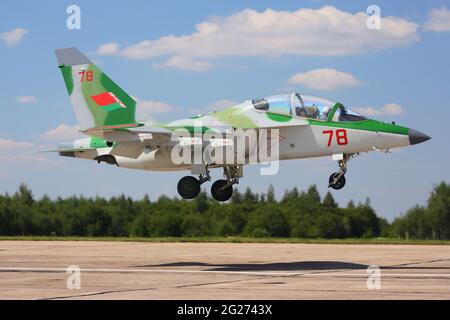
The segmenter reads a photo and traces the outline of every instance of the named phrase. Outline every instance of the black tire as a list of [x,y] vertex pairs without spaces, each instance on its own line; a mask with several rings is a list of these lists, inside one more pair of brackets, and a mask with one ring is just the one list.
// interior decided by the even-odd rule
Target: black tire
[[229,186],[223,189],[223,187],[227,185],[227,181],[225,180],[218,180],[213,183],[213,184],[211,188],[211,193],[213,198],[216,200],[221,202],[229,200],[232,196],[233,192],[233,187]]
[[185,176],[179,180],[177,187],[178,192],[182,198],[187,199],[191,199],[196,198],[200,191],[200,182],[195,177],[189,176]]
[[337,180],[335,184],[332,184],[332,183],[337,175],[338,175],[337,171],[336,173],[333,173],[329,178],[329,183],[330,187],[336,190],[340,190],[341,189],[345,186],[346,182],[346,179],[344,175],[341,176],[338,181]]

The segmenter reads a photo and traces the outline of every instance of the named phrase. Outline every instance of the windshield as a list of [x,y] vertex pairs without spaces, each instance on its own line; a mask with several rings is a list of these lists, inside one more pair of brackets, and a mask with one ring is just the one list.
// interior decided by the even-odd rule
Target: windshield
[[341,105],[340,105],[338,109],[336,111],[333,117],[333,121],[348,122],[353,122],[366,120],[367,118],[356,112]]

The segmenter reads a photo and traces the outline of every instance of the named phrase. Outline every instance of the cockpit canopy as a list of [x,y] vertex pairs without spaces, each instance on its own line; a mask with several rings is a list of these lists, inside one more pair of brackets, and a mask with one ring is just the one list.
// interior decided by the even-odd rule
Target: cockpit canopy
[[333,113],[333,121],[359,121],[366,120],[366,118],[338,103],[318,97],[303,95],[297,93],[283,94],[271,96],[261,99],[251,100],[255,109],[259,110],[288,115],[295,115],[299,117],[309,118],[319,120],[326,121],[329,115]]

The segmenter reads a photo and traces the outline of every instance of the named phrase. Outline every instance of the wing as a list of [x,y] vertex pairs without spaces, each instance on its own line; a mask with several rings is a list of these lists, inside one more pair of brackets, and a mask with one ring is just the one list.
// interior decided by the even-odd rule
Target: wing
[[171,131],[167,129],[159,127],[139,127],[135,124],[132,125],[105,126],[99,127],[95,127],[80,131],[83,132],[82,133],[109,141],[114,142],[127,142],[138,141],[143,142],[146,140],[153,140],[157,141],[164,140],[171,140]]

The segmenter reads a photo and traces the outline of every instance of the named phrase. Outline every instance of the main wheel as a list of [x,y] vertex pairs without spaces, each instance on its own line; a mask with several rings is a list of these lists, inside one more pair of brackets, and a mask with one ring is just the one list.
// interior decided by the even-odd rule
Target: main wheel
[[182,198],[187,199],[192,199],[196,197],[199,194],[200,190],[200,182],[195,177],[189,176],[185,176],[179,180],[177,187],[178,192]]
[[233,188],[232,186],[224,187],[228,184],[226,180],[218,180],[213,183],[213,184],[211,188],[211,193],[213,198],[218,201],[226,201],[230,199],[233,193]]
[[336,190],[340,190],[341,189],[345,186],[346,182],[346,179],[344,175],[343,175],[333,184],[334,179],[337,177],[339,173],[335,172],[337,173],[333,173],[329,178],[329,183],[330,187]]

